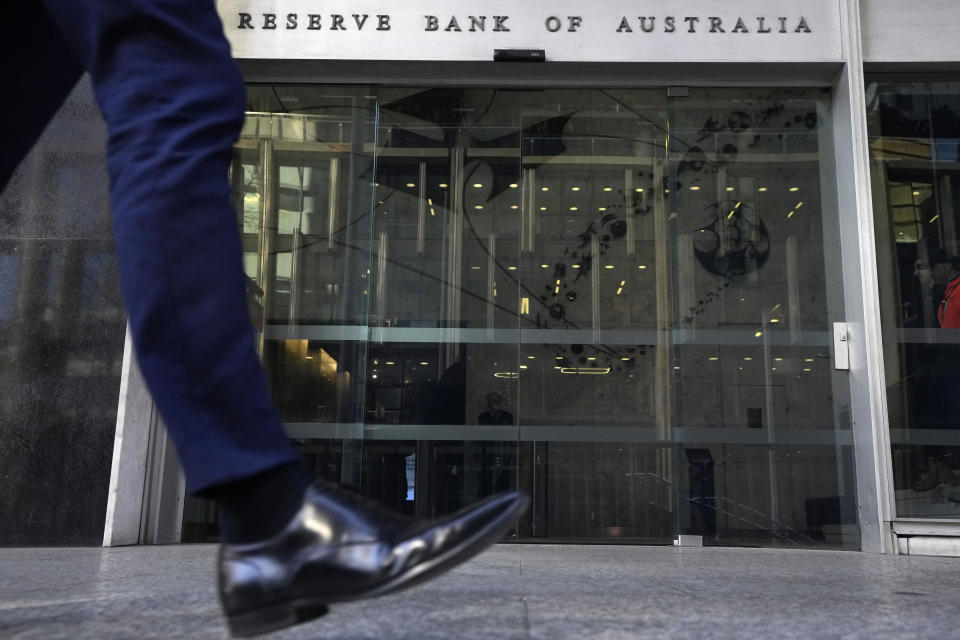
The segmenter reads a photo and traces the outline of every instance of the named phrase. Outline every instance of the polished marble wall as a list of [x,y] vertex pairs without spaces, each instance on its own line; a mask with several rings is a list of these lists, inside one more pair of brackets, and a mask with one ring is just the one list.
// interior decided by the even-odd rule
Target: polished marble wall
[[87,80],[82,80],[0,196],[0,545],[53,545],[100,544],[102,540],[117,407],[123,344],[124,320],[117,281],[108,202],[108,181],[104,165],[105,129]]

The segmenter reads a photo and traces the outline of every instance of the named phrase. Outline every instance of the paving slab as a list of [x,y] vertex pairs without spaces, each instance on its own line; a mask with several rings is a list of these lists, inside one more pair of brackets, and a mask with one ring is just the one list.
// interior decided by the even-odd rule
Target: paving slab
[[[592,640],[686,638],[838,638],[847,639],[960,638],[960,559],[878,555],[850,552],[763,549],[503,544],[467,564],[416,589],[379,599],[335,606],[324,619],[264,637],[277,640],[319,638],[327,640],[400,639],[529,639],[586,638]],[[145,547],[46,549],[0,549],[0,638],[104,638],[228,638],[216,599],[214,576],[215,545],[178,545]]]

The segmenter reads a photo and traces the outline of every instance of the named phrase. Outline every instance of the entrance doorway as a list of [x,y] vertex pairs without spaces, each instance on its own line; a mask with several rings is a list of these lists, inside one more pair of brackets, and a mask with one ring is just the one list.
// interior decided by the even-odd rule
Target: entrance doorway
[[[816,89],[692,89],[668,95],[667,90],[370,88],[277,85],[250,87],[252,109],[234,162],[233,181],[245,250],[251,305],[269,383],[290,434],[317,475],[351,485],[402,512],[428,517],[452,511],[495,491],[518,486],[534,499],[514,534],[519,540],[670,544],[678,534],[701,536],[705,544],[858,548],[847,382],[832,366],[832,324],[843,317],[828,91]],[[184,531],[203,539],[213,530],[187,509]]]

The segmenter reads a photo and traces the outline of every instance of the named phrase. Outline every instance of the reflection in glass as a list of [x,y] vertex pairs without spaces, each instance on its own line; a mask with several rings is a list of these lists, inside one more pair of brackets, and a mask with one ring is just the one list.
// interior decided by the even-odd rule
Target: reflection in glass
[[915,83],[889,82],[879,79],[868,84],[870,132],[881,305],[897,517],[960,518],[960,406],[956,386],[960,367],[960,292],[960,239],[957,232],[960,179],[957,162],[960,133],[960,82]]
[[363,89],[278,86],[250,88],[253,109],[237,152],[233,180],[245,246],[254,320],[261,329],[261,351],[272,392],[290,433],[318,475],[344,482],[403,512],[426,516],[450,512],[491,493],[518,486],[534,501],[515,531],[518,539],[668,543],[680,532],[703,535],[707,544],[857,547],[846,386],[830,367],[830,324],[842,316],[833,198],[830,184],[828,94],[820,90],[692,90],[689,98],[669,99],[663,90]]

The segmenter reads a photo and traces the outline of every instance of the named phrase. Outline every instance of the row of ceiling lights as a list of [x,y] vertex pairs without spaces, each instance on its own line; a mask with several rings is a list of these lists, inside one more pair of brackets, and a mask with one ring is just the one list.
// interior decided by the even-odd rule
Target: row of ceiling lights
[[[697,191],[701,190],[701,186],[697,185],[691,185],[688,190]],[[798,192],[801,188],[794,186],[788,187],[788,192]],[[764,186],[756,188],[758,192],[767,192],[770,188]],[[582,191],[580,186],[573,186],[569,189],[574,192]],[[416,188],[416,183],[410,182],[405,184],[407,188]],[[605,192],[612,192],[614,188],[609,186],[601,188]],[[445,189],[450,186],[446,183],[439,183],[438,188]],[[473,187],[479,189],[485,186],[481,183],[473,183]],[[730,186],[726,186],[726,192],[733,192],[737,188]],[[646,190],[642,187],[637,187],[634,192],[642,193]],[[550,191],[550,187],[544,185],[540,190],[544,192]],[[520,185],[516,183],[511,183],[509,187],[515,189]],[[666,194],[670,192],[670,189],[665,189]],[[919,192],[914,192],[914,195],[919,195]],[[375,184],[380,187],[380,182]]]

